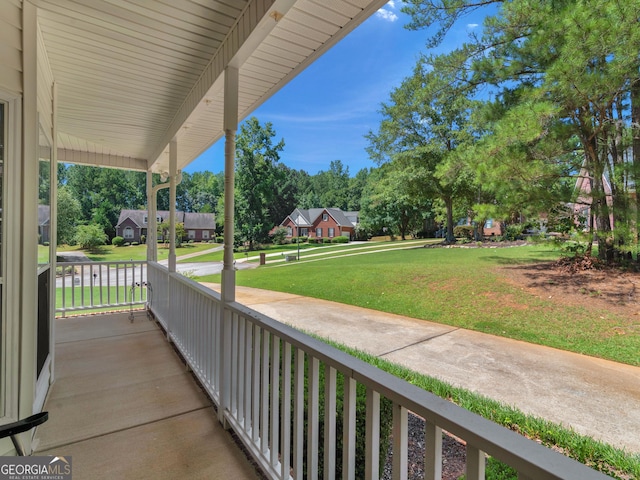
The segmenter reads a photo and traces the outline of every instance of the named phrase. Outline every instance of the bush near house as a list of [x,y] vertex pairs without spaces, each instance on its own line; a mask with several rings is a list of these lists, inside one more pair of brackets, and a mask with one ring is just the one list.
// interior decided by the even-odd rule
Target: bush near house
[[77,227],[75,239],[77,244],[83,249],[93,250],[100,246],[105,244],[107,240],[107,236],[101,226],[96,224],[91,224],[89,225],[82,225]]
[[458,238],[462,238],[470,240],[473,239],[473,226],[467,225],[460,225],[455,227],[453,232],[455,237]]
[[339,237],[334,237],[331,241],[331,243],[340,244],[345,243],[349,243],[349,238],[345,236],[337,236]]
[[112,240],[111,242],[113,246],[119,247],[123,246],[125,242],[124,243],[124,238],[120,236],[115,236]]
[[275,245],[281,245],[285,243],[286,238],[288,234],[288,230],[284,227],[279,227],[275,229],[271,235],[272,241]]

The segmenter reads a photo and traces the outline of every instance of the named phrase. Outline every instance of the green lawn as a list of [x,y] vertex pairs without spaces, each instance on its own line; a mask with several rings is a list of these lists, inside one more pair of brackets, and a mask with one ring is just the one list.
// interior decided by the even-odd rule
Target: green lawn
[[[281,264],[237,272],[237,285],[287,292],[345,303],[460,327],[640,366],[640,335],[618,335],[619,326],[631,326],[633,319],[621,317],[605,309],[566,306],[554,299],[539,298],[506,281],[499,273],[499,267],[530,262],[549,261],[558,258],[559,253],[544,245],[523,247],[491,249],[487,248],[473,249],[420,248],[385,252],[369,255],[346,256],[315,262]],[[199,281],[220,282],[220,275],[200,277]]]
[[[303,261],[311,256],[316,257],[320,255],[326,255],[344,251],[347,253],[352,250],[392,249],[414,244],[423,245],[427,243],[436,243],[442,240],[418,240],[420,241],[369,242],[364,244],[360,243],[334,244],[316,244],[300,243],[300,258]],[[234,259],[246,258],[250,261],[258,261],[261,253],[267,254],[267,263],[272,262],[279,259],[282,260],[286,254],[297,254],[298,248],[296,244],[290,244],[286,245],[269,245],[262,249],[250,251],[240,251],[234,253]],[[202,262],[223,261],[223,252],[219,251],[180,261],[177,263],[196,262]],[[279,256],[273,257],[273,254],[282,254]]]
[[[259,260],[260,253],[266,253],[268,254],[285,252],[289,253],[293,253],[297,252],[297,245],[281,245],[277,246],[269,246],[263,249],[248,251],[242,251],[234,252],[234,259],[248,258],[255,261]],[[200,263],[209,262],[222,261],[224,253],[222,250],[206,254],[205,254],[192,258],[179,261],[179,263],[192,262],[196,262]],[[300,244],[300,250],[303,251],[311,247],[317,247],[324,248],[323,245],[316,245]],[[325,248],[330,247],[328,244]]]
[[[87,255],[92,261],[127,261],[131,260],[136,261],[144,261],[147,257],[147,250],[146,245],[137,245],[118,247],[111,245],[105,245],[94,251],[81,250],[79,247],[59,246],[58,252],[69,251],[81,251]],[[179,256],[204,251],[216,247],[216,244],[201,243],[185,244],[176,248],[176,255]],[[169,248],[159,242],[158,247],[158,260],[163,260],[168,258]]]

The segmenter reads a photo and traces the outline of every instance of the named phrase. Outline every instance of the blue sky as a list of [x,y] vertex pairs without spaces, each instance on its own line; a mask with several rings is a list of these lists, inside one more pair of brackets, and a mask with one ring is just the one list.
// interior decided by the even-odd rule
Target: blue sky
[[[402,1],[391,1],[295,78],[253,113],[261,123],[271,122],[276,132],[275,142],[283,138],[286,144],[279,160],[291,168],[304,170],[311,174],[328,170],[332,160],[341,160],[352,176],[362,169],[376,166],[365,150],[368,141],[363,137],[370,131],[377,131],[381,118],[379,112],[381,103],[387,101],[391,90],[399,85],[404,78],[410,75],[420,52],[427,52],[424,46],[427,33],[423,31],[410,31],[404,28],[409,18],[400,11]],[[190,173],[207,170],[217,172],[223,169],[223,141],[219,141],[184,170]],[[481,24],[481,18],[464,18],[449,34],[439,50],[447,50],[464,41],[470,32]]]

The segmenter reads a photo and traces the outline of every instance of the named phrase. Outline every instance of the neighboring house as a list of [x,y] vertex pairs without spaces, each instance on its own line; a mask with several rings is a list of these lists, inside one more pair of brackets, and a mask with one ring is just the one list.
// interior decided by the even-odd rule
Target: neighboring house
[[[492,237],[499,236],[503,234],[503,227],[502,222],[492,219],[486,219],[483,230],[483,237]],[[472,218],[468,217],[460,220],[457,225],[460,226],[473,226]],[[441,235],[435,235],[444,237],[446,234],[446,227],[443,227]]]
[[[207,241],[211,239],[215,239],[215,216],[211,213],[194,213],[176,212],[176,222],[184,225],[186,240],[201,241]],[[117,236],[123,237],[126,242],[141,242],[141,235],[147,236],[148,220],[148,214],[146,210],[122,210],[117,224],[115,228]],[[157,225],[169,221],[169,211],[157,211]]]
[[502,223],[493,219],[489,219],[485,221],[483,231],[483,235],[486,237],[499,236],[503,234]]
[[[584,231],[589,231],[593,222],[594,230],[597,230],[597,226],[594,222],[591,206],[592,204],[592,179],[586,168],[582,167],[576,182],[575,191],[579,192],[575,202],[572,206],[575,224]],[[603,182],[607,205],[612,208],[613,203],[612,190],[611,185],[607,177],[603,175],[602,180]],[[610,223],[613,229],[614,223],[614,218],[612,212],[610,215]]]
[[50,205],[38,205],[38,229],[39,243],[43,244],[46,242],[50,242]]
[[351,239],[355,238],[355,231],[359,221],[359,212],[344,212],[338,208],[318,208],[305,210],[296,208],[293,212],[284,219],[279,226],[288,229],[287,237],[291,237],[306,236],[310,238],[333,238],[339,236],[345,236]]

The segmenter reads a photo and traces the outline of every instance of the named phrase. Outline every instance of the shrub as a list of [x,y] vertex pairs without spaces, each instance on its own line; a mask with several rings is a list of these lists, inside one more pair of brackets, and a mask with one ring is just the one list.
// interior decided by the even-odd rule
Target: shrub
[[[366,426],[364,413],[366,409],[366,387],[358,382],[356,389],[356,443],[355,478],[365,478],[365,458]],[[344,376],[337,372],[336,379],[336,436],[335,450],[336,454],[336,461],[335,478],[342,478],[343,423],[344,381]],[[380,396],[380,471],[383,471],[389,445],[388,439],[391,432],[393,415],[392,401]],[[325,388],[324,384],[325,372],[324,364],[320,363],[319,372],[319,421],[318,428],[319,434],[318,471],[318,478],[324,478],[323,466],[324,450],[324,394]],[[305,398],[304,402],[305,414],[305,419],[308,418],[308,392],[305,388]],[[307,359],[305,356],[305,385],[308,385],[308,368]],[[305,441],[305,450],[303,456],[304,468],[306,472],[307,456]],[[308,425],[305,421],[304,438],[307,438]]]
[[126,242],[122,245],[125,246],[130,246],[130,243],[128,242]]
[[146,242],[146,235],[141,235],[140,239],[140,243],[145,244]]
[[331,243],[340,244],[347,243],[349,242],[349,238],[346,236],[337,236],[339,237],[334,237],[331,241]]
[[318,238],[309,238],[308,241],[309,244],[315,244],[319,243],[318,240]]
[[508,225],[505,229],[504,234],[504,238],[509,241],[513,241],[523,239],[523,233],[525,226],[524,224],[514,224],[512,225]]
[[460,225],[455,227],[454,228],[454,236],[458,238],[465,238],[470,240],[473,239],[473,226],[467,225]]
[[73,273],[74,271],[74,266],[70,265],[68,266],[57,266],[56,269],[56,276],[61,276]]
[[271,236],[272,240],[275,245],[281,245],[285,243],[285,240],[288,234],[288,232],[287,228],[283,227],[277,227],[273,232],[270,236]]
[[50,242],[46,241],[42,243],[44,244],[42,245],[46,246],[50,246]]
[[124,243],[124,238],[120,236],[114,236],[111,242],[113,246],[119,247],[123,245]]
[[218,243],[224,243],[224,236],[216,236],[215,240],[217,244]]
[[82,249],[92,250],[97,248],[97,247],[106,243],[107,237],[102,226],[95,224],[88,225],[82,225],[77,227],[75,239]]
[[139,245],[139,242],[134,242],[136,241],[132,242],[131,241],[131,246],[135,246]]

